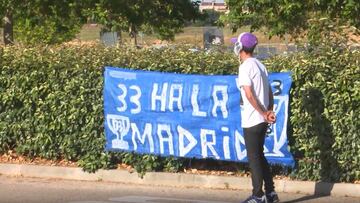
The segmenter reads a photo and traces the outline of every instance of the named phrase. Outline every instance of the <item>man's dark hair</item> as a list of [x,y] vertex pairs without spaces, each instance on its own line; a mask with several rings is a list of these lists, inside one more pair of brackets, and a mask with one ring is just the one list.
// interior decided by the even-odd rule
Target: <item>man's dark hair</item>
[[245,53],[249,54],[253,54],[255,47],[250,48],[246,47],[242,47],[244,48],[242,49]]

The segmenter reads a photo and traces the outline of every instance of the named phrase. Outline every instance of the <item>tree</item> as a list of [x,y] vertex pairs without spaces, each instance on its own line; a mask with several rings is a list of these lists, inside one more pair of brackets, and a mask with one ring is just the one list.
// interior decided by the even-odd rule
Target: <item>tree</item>
[[104,25],[104,31],[124,31],[129,32],[130,36],[133,37],[136,45],[136,36],[139,31],[143,31],[147,33],[156,33],[161,40],[173,40],[175,33],[180,32],[182,27],[184,27],[186,21],[192,20],[199,15],[198,8],[198,2],[194,2],[189,0],[153,0],[149,1],[143,0],[134,0],[130,1],[124,0],[98,0],[94,9],[88,9],[87,13],[95,21],[103,25]]
[[194,2],[190,0],[154,0],[150,1],[144,0],[84,0],[80,1],[72,0],[55,1],[47,0],[0,0],[0,16],[4,16],[4,40],[7,45],[13,43],[13,32],[16,39],[30,44],[41,43],[51,44],[64,42],[73,38],[80,29],[82,24],[86,21],[85,17],[89,17],[99,23],[104,25],[104,31],[127,31],[134,38],[136,44],[136,36],[139,31],[157,34],[160,39],[170,40],[174,38],[175,33],[180,32],[186,21],[192,20],[199,15],[198,8],[198,2]]
[[36,0],[0,0],[0,15],[4,17],[4,40],[5,44],[12,44],[14,41],[12,32],[17,40],[30,44],[41,43],[51,44],[63,42],[72,39],[80,29],[83,22],[85,22],[85,18],[82,14],[82,9],[86,6],[90,6],[89,1],[66,0],[62,1]]
[[13,19],[14,5],[21,5],[20,2],[21,1],[13,0],[1,0],[0,3],[0,15],[2,18],[4,30],[3,33],[3,38],[5,45],[12,44],[14,43],[13,32]]
[[218,11],[210,9],[207,10],[204,10],[203,9],[201,19],[202,17],[203,22],[202,22],[204,26],[216,26],[218,23],[220,17],[222,13]]
[[307,32],[312,33],[308,36],[314,37],[314,41],[322,34],[332,29],[337,26],[353,26],[358,29],[360,28],[360,2],[355,0],[290,0],[286,1],[282,0],[227,0],[227,4],[230,10],[230,12],[222,19],[224,23],[229,23],[230,27],[235,31],[240,27],[249,24],[252,31],[259,30],[264,27],[268,30],[268,34],[270,37],[276,35],[281,37],[287,34],[298,37]]

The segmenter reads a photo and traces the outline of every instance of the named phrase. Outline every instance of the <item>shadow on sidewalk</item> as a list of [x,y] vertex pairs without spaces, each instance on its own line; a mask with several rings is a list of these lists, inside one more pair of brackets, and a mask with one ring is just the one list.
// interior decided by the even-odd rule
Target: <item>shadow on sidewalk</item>
[[339,167],[338,162],[334,157],[334,155],[332,147],[335,141],[332,126],[330,120],[324,115],[325,103],[323,93],[319,89],[315,88],[309,88],[304,91],[303,100],[304,108],[305,110],[311,118],[310,121],[311,124],[308,130],[310,135],[309,137],[317,137],[317,142],[313,150],[315,151],[319,151],[320,170],[319,171],[320,181],[316,183],[315,188],[313,195],[306,196],[295,200],[287,201],[287,203],[304,202],[311,199],[315,199],[320,198],[326,196],[330,196],[335,182],[339,181],[341,172],[340,165]]
[[319,198],[329,196],[331,195],[332,188],[333,190],[334,183],[321,182],[317,182],[315,186],[315,190],[313,195],[311,195],[303,197],[293,200],[282,202],[285,203],[290,203],[305,202],[305,201]]

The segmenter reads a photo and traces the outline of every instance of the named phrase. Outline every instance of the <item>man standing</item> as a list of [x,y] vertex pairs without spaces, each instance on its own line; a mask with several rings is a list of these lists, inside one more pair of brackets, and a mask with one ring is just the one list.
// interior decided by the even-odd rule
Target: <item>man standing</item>
[[[264,156],[263,147],[265,140],[266,131],[269,123],[274,123],[276,119],[273,109],[273,96],[268,79],[268,73],[265,67],[260,61],[253,57],[253,52],[258,42],[256,36],[250,33],[245,32],[245,33],[240,34],[234,47],[234,51],[235,53],[242,63],[239,68],[239,76],[238,76],[241,95],[241,121],[244,134],[245,142],[250,169],[253,189],[252,194],[244,203],[266,203],[279,202],[278,196],[274,190],[274,184],[268,162]],[[262,188],[264,181],[265,183],[265,194]]]

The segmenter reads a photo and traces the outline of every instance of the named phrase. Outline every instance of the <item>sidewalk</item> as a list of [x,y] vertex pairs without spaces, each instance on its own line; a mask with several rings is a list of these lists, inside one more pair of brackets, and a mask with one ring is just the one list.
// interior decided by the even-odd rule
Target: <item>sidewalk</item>
[[[243,190],[251,190],[251,179],[242,177],[219,176],[211,175],[203,175],[176,173],[154,172],[149,172],[145,174],[144,178],[139,178],[137,173],[130,173],[125,170],[100,170],[95,173],[91,173],[83,172],[81,168],[62,167],[52,166],[25,165],[21,164],[6,164],[0,163],[0,174],[8,176],[16,176],[44,178],[68,179],[72,180],[95,181],[114,182],[131,184],[150,185],[177,187],[190,187],[209,188],[220,189]],[[274,180],[276,189],[279,192],[292,193],[298,193],[312,195],[324,195],[339,196],[360,197],[360,184],[334,183],[315,182],[305,181],[279,180]]]

